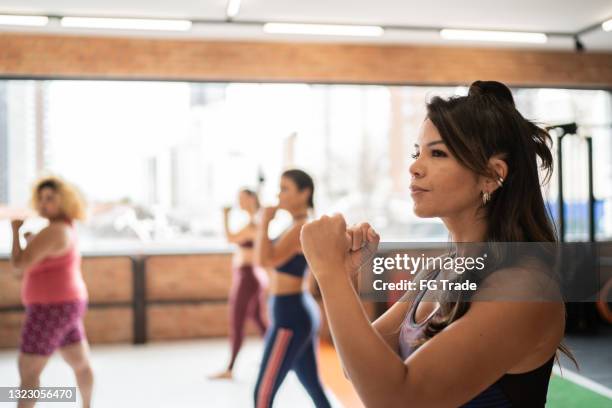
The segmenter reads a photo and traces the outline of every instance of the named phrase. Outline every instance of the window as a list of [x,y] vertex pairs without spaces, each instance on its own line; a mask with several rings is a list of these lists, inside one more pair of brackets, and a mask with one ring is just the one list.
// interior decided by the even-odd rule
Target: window
[[[465,94],[465,87],[444,87],[230,83],[199,83],[132,81],[0,80],[0,205],[26,206],[34,179],[47,172],[58,174],[77,185],[87,198],[93,215],[81,228],[81,246],[84,251],[195,250],[227,248],[222,235],[222,207],[235,202],[237,190],[245,186],[260,190],[263,204],[275,204],[280,172],[290,166],[302,167],[316,179],[315,205],[317,213],[343,212],[350,223],[368,219],[380,230],[385,240],[447,240],[447,232],[439,220],[417,218],[413,214],[409,189],[412,146],[425,112],[424,102],[433,95]],[[526,117],[547,123],[578,122],[593,139],[598,239],[612,238],[612,109],[610,92],[555,89],[514,89],[518,107]],[[583,240],[586,226],[586,154],[578,137],[564,145],[568,236]],[[556,180],[554,176],[547,197],[550,204],[556,200]],[[9,236],[9,223],[0,221],[0,235]],[[25,228],[37,229],[41,220],[29,220]],[[8,240],[1,240],[0,252],[9,253]],[[232,223],[242,223],[241,214],[233,214]]]

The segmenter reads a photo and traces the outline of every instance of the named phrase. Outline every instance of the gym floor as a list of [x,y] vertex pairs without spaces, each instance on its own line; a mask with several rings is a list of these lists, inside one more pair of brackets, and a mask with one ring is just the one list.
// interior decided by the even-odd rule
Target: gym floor
[[[92,345],[91,359],[95,375],[93,406],[104,407],[199,407],[252,407],[252,394],[263,348],[263,341],[257,338],[248,338],[237,360],[234,380],[208,380],[207,376],[225,367],[229,353],[229,345],[226,339],[201,340],[146,344],[137,346],[125,345]],[[277,396],[276,403],[278,407],[312,407],[310,400],[294,373],[290,372]],[[71,371],[58,354],[54,355],[41,376],[41,386],[75,386],[76,384]],[[0,351],[0,385],[18,386],[17,351]],[[75,408],[75,403],[39,403],[37,407],[61,408],[68,407]],[[329,388],[328,393],[335,408],[344,406]],[[335,354],[326,360],[334,364]],[[341,369],[336,360],[336,374]],[[329,356],[329,349],[320,353]]]
[[[260,361],[263,344],[261,339],[253,337],[247,339],[236,364],[234,380],[208,380],[207,376],[222,369],[226,364],[229,351],[227,339],[196,340],[146,344],[138,346],[126,345],[97,345],[92,347],[92,362],[96,377],[94,400],[95,406],[130,407],[140,406],[153,407],[243,407],[252,405],[252,392]],[[593,408],[612,408],[612,327],[604,327],[596,337],[581,335],[567,335],[566,342],[581,364],[578,372],[567,358],[562,357],[562,377],[557,366],[549,390],[547,407],[560,408],[586,407]],[[345,379],[336,353],[332,346],[322,342],[319,352],[320,372],[334,407],[363,408],[349,382]],[[278,393],[276,405],[280,407],[312,407],[312,403],[294,374],[290,373]],[[56,354],[51,359],[41,378],[41,386],[75,386],[75,381],[69,368]],[[17,353],[14,349],[0,352],[0,384],[18,386]],[[75,406],[75,404],[41,403],[37,407],[61,408]]]

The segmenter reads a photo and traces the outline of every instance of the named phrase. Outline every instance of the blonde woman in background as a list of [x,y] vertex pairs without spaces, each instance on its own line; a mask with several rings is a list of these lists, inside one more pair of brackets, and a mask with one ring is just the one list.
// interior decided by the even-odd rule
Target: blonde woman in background
[[[93,374],[89,359],[89,349],[83,325],[83,317],[87,308],[88,293],[81,273],[81,262],[75,221],[85,218],[85,205],[78,191],[72,186],[58,177],[46,177],[35,183],[32,195],[32,204],[40,216],[48,220],[49,224],[36,235],[26,234],[27,245],[23,249],[20,244],[20,229],[23,224],[23,219],[12,220],[12,242],[11,263],[18,276],[23,278],[21,296],[27,312],[22,330],[18,362],[21,389],[38,389],[40,376],[51,355],[57,350],[74,371],[85,408],[90,406],[93,383]],[[32,407],[35,400],[20,400],[18,407]]]

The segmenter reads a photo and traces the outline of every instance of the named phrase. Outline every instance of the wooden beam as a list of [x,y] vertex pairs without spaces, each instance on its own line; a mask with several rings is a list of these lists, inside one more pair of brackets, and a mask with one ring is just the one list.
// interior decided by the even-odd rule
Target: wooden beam
[[429,46],[249,42],[97,37],[1,33],[0,38],[0,77],[27,77],[171,80],[336,83],[391,84],[424,84],[433,85],[466,84],[476,79],[494,79],[516,86],[566,87],[612,89],[612,53],[553,51]]

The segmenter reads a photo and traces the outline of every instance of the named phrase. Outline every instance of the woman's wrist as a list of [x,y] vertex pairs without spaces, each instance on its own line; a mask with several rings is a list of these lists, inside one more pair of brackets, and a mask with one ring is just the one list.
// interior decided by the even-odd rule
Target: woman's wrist
[[349,277],[342,268],[338,267],[330,267],[320,273],[314,273],[320,288],[323,292],[323,287],[333,289],[339,286],[352,286],[351,279],[350,281]]

